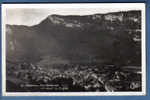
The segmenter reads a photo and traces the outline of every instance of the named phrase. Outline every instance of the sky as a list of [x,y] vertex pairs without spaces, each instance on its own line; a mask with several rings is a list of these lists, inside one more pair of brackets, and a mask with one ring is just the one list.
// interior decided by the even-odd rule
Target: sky
[[3,4],[2,6],[3,11],[2,11],[5,16],[4,15],[6,23],[6,24],[17,25],[26,25],[31,26],[39,23],[43,20],[49,15],[55,14],[62,15],[87,15],[101,13],[117,12],[120,11],[137,10],[144,9],[144,5],[140,3],[138,4]]

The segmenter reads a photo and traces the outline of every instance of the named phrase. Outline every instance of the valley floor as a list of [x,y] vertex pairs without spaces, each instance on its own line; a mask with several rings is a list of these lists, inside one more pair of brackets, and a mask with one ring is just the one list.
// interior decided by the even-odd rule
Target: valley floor
[[110,91],[108,92],[121,91],[141,91],[141,74],[140,72],[141,70],[139,66],[125,66],[119,67],[119,68],[113,65],[91,65],[71,64],[63,65],[47,66],[43,67],[31,64],[27,64],[25,63],[23,64],[18,64],[14,66],[7,66],[6,87],[6,91],[9,92],[91,92],[91,91],[95,92],[96,91],[103,92]]

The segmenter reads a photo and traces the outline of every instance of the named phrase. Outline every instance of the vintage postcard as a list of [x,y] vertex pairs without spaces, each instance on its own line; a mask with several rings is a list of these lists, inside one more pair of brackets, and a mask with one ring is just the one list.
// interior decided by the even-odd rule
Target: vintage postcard
[[56,3],[54,4],[2,4],[2,92],[3,96],[97,96],[140,95],[146,95],[146,72],[145,28],[145,3],[74,3],[66,4]]

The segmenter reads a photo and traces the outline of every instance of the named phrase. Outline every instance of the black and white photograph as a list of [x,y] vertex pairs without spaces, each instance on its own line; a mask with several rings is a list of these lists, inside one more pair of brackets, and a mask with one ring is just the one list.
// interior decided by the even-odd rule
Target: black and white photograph
[[103,3],[83,3],[59,4],[52,4],[3,4],[2,7],[2,86],[2,92],[4,96],[55,96],[62,96],[73,95],[77,96],[108,95],[145,95],[146,78],[145,50],[145,5],[141,3],[111,3],[107,4]]

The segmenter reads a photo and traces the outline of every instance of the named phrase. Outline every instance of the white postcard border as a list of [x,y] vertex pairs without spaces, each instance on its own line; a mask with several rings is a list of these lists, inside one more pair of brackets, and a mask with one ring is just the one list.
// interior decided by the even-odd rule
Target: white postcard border
[[[146,95],[146,45],[145,21],[145,4],[143,3],[107,3],[109,4],[103,3],[83,3],[75,4],[77,3],[73,4],[2,4],[2,37],[1,41],[2,45],[2,81],[2,95],[5,96],[131,96],[142,95],[140,96]],[[73,8],[80,7],[90,7],[88,6],[97,7],[105,7],[112,6],[118,8],[118,6],[122,6],[123,5],[127,7],[131,7],[140,8],[137,10],[141,10],[142,12],[142,91],[140,92],[6,92],[6,34],[5,36],[6,29],[5,31],[6,20],[5,15],[6,17],[6,8],[42,8],[59,6],[63,7],[68,8],[68,5],[70,5],[70,7],[75,7]]]

